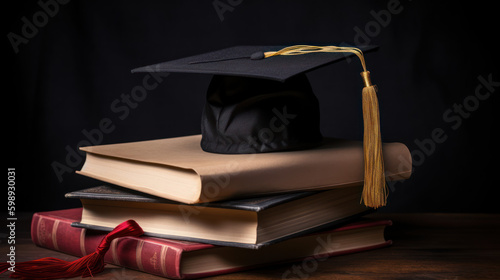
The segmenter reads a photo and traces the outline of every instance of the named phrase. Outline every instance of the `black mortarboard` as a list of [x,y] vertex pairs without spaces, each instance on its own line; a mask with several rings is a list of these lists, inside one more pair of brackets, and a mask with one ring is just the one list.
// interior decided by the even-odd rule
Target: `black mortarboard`
[[[161,72],[184,73],[197,73],[219,75],[237,76],[272,80],[283,82],[294,76],[305,73],[341,60],[353,55],[352,53],[328,53],[322,52],[310,53],[306,56],[274,56],[267,59],[263,59],[264,52],[276,51],[281,50],[287,46],[237,46],[216,51],[170,61],[137,68],[132,70],[133,73],[138,72]],[[359,48],[361,51],[366,52],[375,49],[375,46],[364,46]]]
[[375,87],[371,85],[369,74],[365,66],[363,52],[376,48],[371,46],[355,48],[350,47],[297,45],[288,47],[278,46],[240,46],[138,68],[131,72],[167,72],[213,74],[213,76],[207,91],[207,100],[202,117],[202,137],[201,146],[204,151],[225,154],[274,152],[309,148],[321,144],[319,106],[305,73],[341,60],[352,55],[357,55],[363,66],[362,78],[365,84],[363,91],[363,113],[365,125],[365,190],[375,188],[377,198],[373,199],[373,192],[363,199],[366,205],[376,207],[385,204],[385,178],[383,174],[383,166],[379,128],[378,105]]
[[[132,72],[173,72],[214,74],[207,93],[207,101],[202,118],[202,149],[208,152],[223,153],[254,153],[301,149],[311,147],[321,142],[319,104],[304,73],[343,59],[352,53],[317,53],[299,56],[277,56],[263,59],[264,52],[277,51],[284,48],[283,46],[240,46],[134,69]],[[365,47],[361,49],[367,51],[375,47]]]

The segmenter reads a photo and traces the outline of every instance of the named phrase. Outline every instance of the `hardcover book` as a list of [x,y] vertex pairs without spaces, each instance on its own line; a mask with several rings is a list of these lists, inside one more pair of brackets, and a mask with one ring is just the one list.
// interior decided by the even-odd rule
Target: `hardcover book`
[[72,226],[109,231],[123,220],[132,219],[139,223],[148,236],[200,242],[226,246],[250,248],[254,249],[320,229],[347,222],[372,210],[360,204],[359,199],[362,190],[360,186],[338,188],[325,191],[289,193],[235,200],[200,204],[184,204],[156,197],[116,186],[100,186],[66,194],[67,198],[81,199],[83,209],[82,220]]
[[[327,189],[346,186],[361,185],[364,177],[363,160],[363,142],[346,140],[326,139],[320,147],[304,150],[269,153],[247,154],[221,154],[205,152],[200,147],[201,135],[173,138],[126,143],[84,147],[80,149],[86,152],[86,161],[78,173],[106,182],[168,199],[190,204],[224,200],[256,195],[279,193],[293,191]],[[403,143],[384,143],[383,148],[387,180],[407,179],[411,173],[411,167],[401,162],[411,162],[410,152]]]
[[[111,247],[105,256],[105,262],[156,275],[176,279],[188,279],[211,276],[246,270],[273,264],[300,260],[307,257],[321,259],[333,256],[358,252],[380,248],[390,245],[391,241],[384,240],[384,228],[392,223],[384,221],[363,220],[340,227],[294,238],[256,250],[242,248],[218,246],[207,244],[150,237],[126,237],[118,238],[112,242]],[[35,213],[32,220],[31,231],[32,240],[38,246],[59,251],[79,257],[94,251],[106,233],[99,231],[73,227],[70,225],[81,220],[82,208]]]

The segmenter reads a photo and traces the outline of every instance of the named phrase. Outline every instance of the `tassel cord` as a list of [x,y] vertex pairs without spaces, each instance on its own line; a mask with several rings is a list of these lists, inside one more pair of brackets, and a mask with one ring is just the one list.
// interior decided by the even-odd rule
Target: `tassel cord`
[[264,52],[264,58],[280,55],[299,55],[318,52],[343,53],[353,53],[358,57],[361,63],[363,70],[361,74],[363,80],[364,86],[362,93],[362,100],[364,129],[363,146],[364,168],[364,183],[363,192],[361,200],[367,207],[377,208],[386,205],[387,195],[387,186],[385,180],[385,176],[380,127],[379,109],[376,86],[371,83],[369,70],[367,71],[363,53],[360,49],[353,47],[325,46],[295,45],[276,51]]
[[355,54],[360,60],[364,72],[367,72],[366,66],[363,53],[359,48],[351,47],[327,46],[322,46],[300,45],[296,45],[294,46],[290,46],[277,51],[265,52],[264,54],[266,58],[279,55],[300,55],[310,53],[319,52],[342,53],[346,53],[346,52]]
[[[93,275],[103,271],[105,266],[104,261],[104,256],[109,249],[112,241],[117,238],[128,236],[139,236],[144,233],[141,227],[133,220],[129,220],[120,224],[103,238],[95,252],[71,262],[50,257],[26,262],[16,263],[15,272],[10,274],[10,278],[27,279],[38,279],[42,280],[53,279],[77,277],[93,277]],[[8,270],[9,263],[0,264],[0,274]]]

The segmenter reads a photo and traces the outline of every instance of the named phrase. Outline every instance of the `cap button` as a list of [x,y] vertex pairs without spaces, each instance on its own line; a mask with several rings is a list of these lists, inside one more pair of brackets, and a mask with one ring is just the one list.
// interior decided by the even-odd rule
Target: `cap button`
[[265,56],[264,52],[256,52],[254,53],[250,56],[251,61],[252,60],[257,60],[264,59],[265,57]]

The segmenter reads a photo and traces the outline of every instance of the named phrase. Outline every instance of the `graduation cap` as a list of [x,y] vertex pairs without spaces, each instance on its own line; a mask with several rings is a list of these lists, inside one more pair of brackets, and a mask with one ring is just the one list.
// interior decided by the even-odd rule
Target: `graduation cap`
[[362,200],[367,206],[376,208],[385,205],[387,193],[382,156],[378,106],[375,87],[371,83],[369,73],[366,68],[363,51],[374,50],[374,46],[356,47],[294,45],[289,47],[279,46],[239,46],[133,69],[132,72],[167,72],[213,74],[206,96],[206,101],[201,123],[202,140],[200,144],[202,149],[207,152],[229,154],[276,152],[311,148],[321,144],[319,105],[310,85],[305,73],[355,55],[359,58],[363,69],[361,75],[365,86],[362,93],[363,98],[365,182]]

